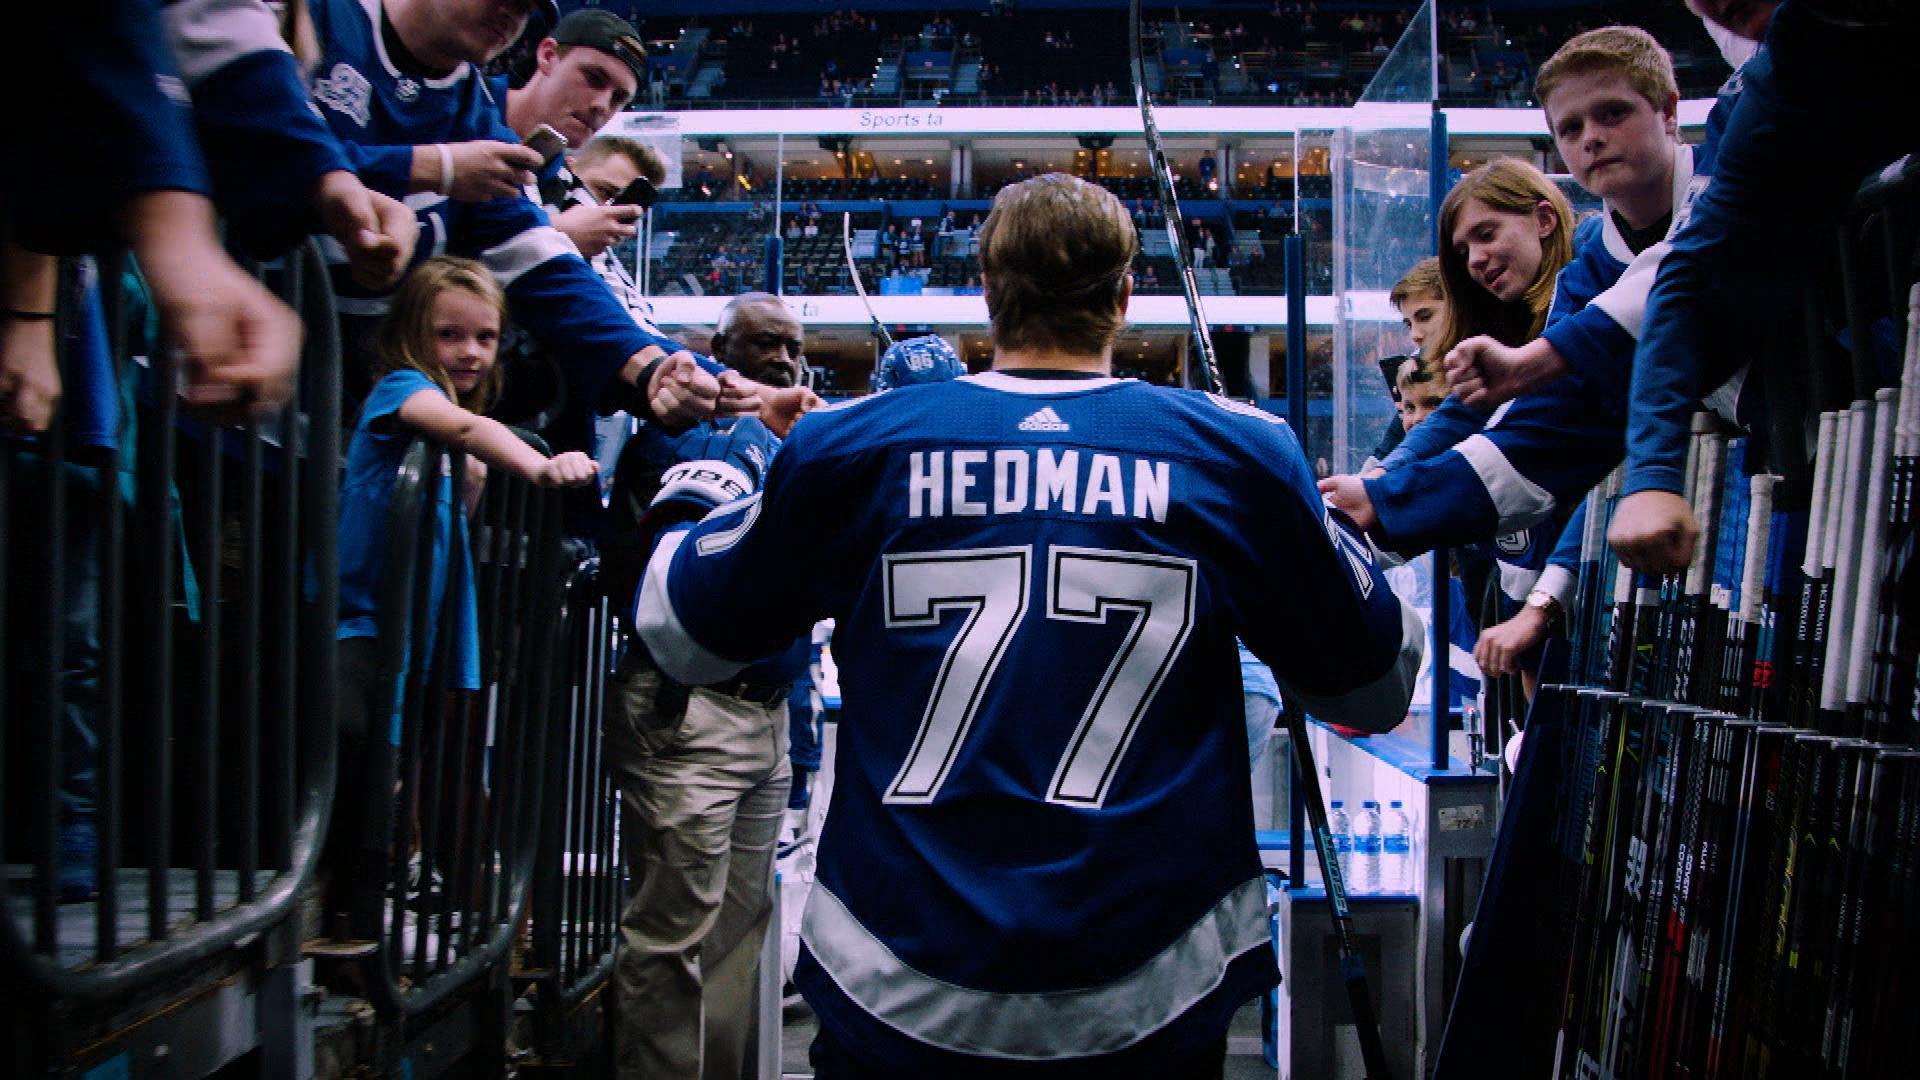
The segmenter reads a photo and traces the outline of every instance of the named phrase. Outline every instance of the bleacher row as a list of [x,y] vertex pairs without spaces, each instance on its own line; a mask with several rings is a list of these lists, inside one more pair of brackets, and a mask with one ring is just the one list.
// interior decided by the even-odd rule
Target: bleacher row
[[[776,220],[762,204],[673,205],[657,211],[651,249],[653,289],[664,295],[728,295],[746,289],[768,289],[769,239],[780,234],[780,292],[796,295],[844,295],[853,292],[841,232],[843,214],[853,213],[854,255],[869,293],[977,290],[978,268],[972,238],[989,204],[977,199],[888,204],[838,203],[860,209],[823,211],[811,200],[790,207]],[[1285,291],[1280,246],[1295,226],[1292,198],[1254,200],[1185,200],[1189,242],[1206,249],[1198,258],[1202,291],[1215,295],[1277,295]],[[1135,289],[1139,295],[1173,295],[1180,289],[1163,217],[1144,178],[1102,178],[1098,181],[1127,200],[1143,243],[1135,268]],[[1330,284],[1331,203],[1324,195],[1302,196],[1299,226],[1308,243],[1310,281],[1323,289]],[[1329,177],[1302,177],[1302,191],[1330,192]],[[615,249],[623,263],[634,264],[633,246]],[[914,257],[903,258],[898,247],[904,233]]]
[[[641,4],[596,3],[634,19],[653,47],[666,103],[681,107],[737,106],[740,102],[795,106],[931,103],[1068,105],[1131,104],[1124,22],[1105,10],[1020,10],[1011,4],[951,13],[901,12],[642,18]],[[1369,1],[1273,2],[1211,5],[1147,11],[1148,89],[1168,103],[1250,103],[1335,106],[1353,103],[1405,29],[1410,6]],[[1485,4],[1441,5],[1442,101],[1457,105],[1528,104],[1535,64],[1574,32],[1607,22],[1627,22],[1649,28],[1673,51],[1684,96],[1709,96],[1724,73],[1711,42],[1683,6],[1654,0],[1626,0],[1584,8],[1491,12]],[[565,0],[563,10],[587,5],[587,0]]]

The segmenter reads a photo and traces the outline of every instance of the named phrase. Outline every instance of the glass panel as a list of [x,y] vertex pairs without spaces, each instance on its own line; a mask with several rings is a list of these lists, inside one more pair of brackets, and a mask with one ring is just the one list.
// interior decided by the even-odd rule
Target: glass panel
[[[1386,298],[1393,284],[1419,260],[1433,253],[1430,182],[1432,102],[1435,68],[1433,13],[1430,2],[1423,4],[1332,142],[1332,247],[1331,282],[1336,308],[1331,378],[1333,423],[1328,458],[1335,472],[1353,472],[1377,449],[1396,412],[1379,360],[1411,350],[1399,317]],[[1309,278],[1315,276],[1309,244]]]

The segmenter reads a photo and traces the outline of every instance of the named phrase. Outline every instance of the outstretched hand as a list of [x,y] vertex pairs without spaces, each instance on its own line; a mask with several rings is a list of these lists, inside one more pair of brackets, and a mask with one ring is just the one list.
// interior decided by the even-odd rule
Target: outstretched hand
[[574,487],[591,483],[597,475],[598,463],[584,452],[570,451],[552,457],[543,466],[536,480],[542,487]]
[[1632,493],[1620,501],[1606,536],[1623,564],[1636,571],[1655,574],[1676,573],[1687,568],[1692,561],[1700,530],[1689,503],[1684,497],[1671,492],[1649,490]]
[[1486,410],[1545,385],[1562,376],[1569,370],[1565,360],[1542,338],[1522,348],[1510,347],[1489,336],[1481,335],[1464,340],[1447,353],[1443,362],[1453,395],[1467,405]]
[[700,367],[690,352],[682,351],[674,354],[656,368],[643,391],[654,419],[670,430],[677,430],[713,417],[721,399],[721,384],[714,376]]
[[1333,475],[1319,481],[1317,486],[1329,506],[1344,513],[1362,530],[1370,530],[1378,525],[1378,519],[1362,479],[1353,475]]
[[825,404],[824,400],[810,389],[802,386],[762,390],[759,418],[775,435],[785,438],[798,420],[808,412]]

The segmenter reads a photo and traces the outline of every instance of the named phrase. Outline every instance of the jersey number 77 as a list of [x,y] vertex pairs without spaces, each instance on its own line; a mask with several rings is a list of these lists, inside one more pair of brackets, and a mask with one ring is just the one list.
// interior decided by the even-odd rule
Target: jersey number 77
[[[1091,808],[1102,806],[1118,765],[1142,719],[1185,645],[1194,624],[1197,571],[1193,559],[1054,544],[1044,549],[1046,618],[1071,623],[1104,624],[1117,615],[1133,620],[1064,749],[1045,796],[1050,803]],[[987,686],[1027,618],[1036,551],[1029,545],[886,555],[883,567],[885,622],[888,629],[936,627],[950,611],[965,614],[935,676],[932,692],[906,758],[883,799],[890,804],[931,803],[947,779],[983,699]]]

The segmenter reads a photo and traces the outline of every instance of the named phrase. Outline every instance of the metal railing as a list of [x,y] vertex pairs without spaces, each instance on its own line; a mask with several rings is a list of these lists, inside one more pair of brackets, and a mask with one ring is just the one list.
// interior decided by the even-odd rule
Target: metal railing
[[[430,1010],[504,961],[525,905],[538,835],[553,677],[558,673],[562,546],[560,494],[499,470],[489,479],[470,540],[472,578],[459,573],[468,485],[465,455],[424,440],[413,442],[394,485],[387,532],[389,545],[378,601],[380,698],[388,715],[367,717],[373,761],[348,798],[366,800],[362,811],[380,825],[386,872],[384,895],[368,900],[379,908],[351,912],[354,926],[378,926],[378,939],[363,969],[365,994],[384,1015],[398,1018]],[[480,690],[461,690],[450,679],[464,589],[477,598]]]
[[621,796],[604,764],[603,725],[607,676],[611,669],[616,629],[598,575],[598,558],[579,561],[562,586],[560,629],[562,673],[554,690],[547,756],[550,781],[544,802],[532,900],[532,930],[526,968],[516,973],[537,985],[533,1050],[548,1063],[568,1058],[589,1047],[598,1027],[592,1022],[581,1023],[610,976],[626,889],[616,830]]
[[[296,397],[278,416],[240,427],[210,426],[180,408],[180,374],[164,340],[140,360],[127,347],[134,306],[123,288],[121,259],[105,260],[102,278],[108,370],[92,373],[119,389],[114,446],[77,443],[63,414],[40,440],[0,444],[0,668],[0,748],[5,874],[0,879],[0,970],[26,996],[91,1002],[124,1001],[229,950],[287,917],[314,864],[335,781],[333,692],[340,352],[326,264],[311,242],[260,276],[302,314],[307,327]],[[80,903],[60,896],[62,845],[79,852],[63,797],[93,799],[95,897]],[[83,385],[76,262],[65,263],[58,331],[65,387]],[[95,791],[73,778],[70,754],[94,746]]]

